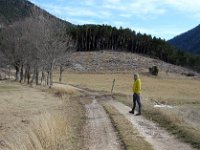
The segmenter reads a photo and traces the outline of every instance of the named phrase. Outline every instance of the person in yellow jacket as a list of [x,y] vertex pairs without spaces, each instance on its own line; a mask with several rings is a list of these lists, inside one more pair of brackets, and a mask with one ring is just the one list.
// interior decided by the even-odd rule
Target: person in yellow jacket
[[140,94],[141,92],[141,79],[139,78],[139,74],[134,74],[134,81],[132,89],[133,91],[133,107],[131,111],[128,112],[133,114],[134,114],[134,113],[136,106],[136,101],[139,107],[139,110],[137,114],[135,115],[141,115],[141,107],[142,107]]

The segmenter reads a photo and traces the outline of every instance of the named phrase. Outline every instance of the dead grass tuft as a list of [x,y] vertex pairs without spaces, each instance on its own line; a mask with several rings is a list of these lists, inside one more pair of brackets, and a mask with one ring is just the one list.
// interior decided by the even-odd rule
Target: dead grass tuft
[[133,128],[132,124],[121,114],[113,107],[108,104],[109,103],[102,102],[102,104],[108,114],[111,119],[112,122],[114,126],[118,132],[120,138],[122,142],[125,147],[125,149],[130,150],[153,150],[152,145],[151,145],[146,141],[145,141],[143,137],[140,136],[137,130],[138,129]]
[[59,86],[55,86],[51,88],[47,89],[46,88],[41,90],[44,92],[48,92],[55,95],[55,96],[60,98],[64,98],[68,97],[69,98],[71,96],[79,94],[78,93],[78,91],[72,88],[65,86],[67,87],[65,87],[61,85],[57,85]]
[[36,150],[34,149],[41,150],[51,150],[60,149],[64,148],[65,143],[65,136],[67,136],[67,122],[63,113],[52,114],[47,112],[45,112],[40,115],[33,118],[30,122],[30,125],[28,121],[27,123],[26,121],[25,126],[19,126],[14,127],[5,134],[8,136],[0,137],[5,140],[1,141],[3,144],[0,145],[0,149],[1,148],[5,150],[9,149],[28,150]]
[[[70,150],[77,149],[81,149],[82,145],[80,134],[85,120],[84,116],[85,114],[84,109],[78,98],[79,97],[74,97],[73,92],[69,90],[57,89],[47,89],[39,87],[33,88],[26,87],[19,84],[13,83],[12,85],[18,89],[16,92],[15,90],[9,91],[2,91],[0,95],[1,103],[0,116],[1,120],[0,125],[0,149],[5,150],[47,150],[55,150],[57,149],[62,150],[66,149]],[[60,99],[51,95],[57,92],[61,94],[62,99]],[[8,88],[11,84],[6,83],[8,84],[2,85],[3,87]]]
[[67,88],[69,89],[67,89],[63,88],[59,87],[61,88],[53,88],[54,94],[59,97],[63,97],[65,95],[74,95],[75,93],[76,92],[72,89]]

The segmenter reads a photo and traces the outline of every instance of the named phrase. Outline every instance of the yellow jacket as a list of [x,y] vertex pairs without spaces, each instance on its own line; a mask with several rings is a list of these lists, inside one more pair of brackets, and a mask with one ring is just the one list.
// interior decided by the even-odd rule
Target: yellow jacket
[[133,93],[140,94],[141,90],[141,80],[139,79],[137,79],[134,83],[132,88],[133,92]]

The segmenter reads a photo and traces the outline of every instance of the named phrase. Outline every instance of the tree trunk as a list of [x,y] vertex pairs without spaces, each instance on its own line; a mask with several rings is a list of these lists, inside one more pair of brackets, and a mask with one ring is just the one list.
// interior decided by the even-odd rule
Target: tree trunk
[[5,77],[3,78],[7,79],[7,70],[6,68],[4,73]]
[[38,70],[36,70],[35,75],[35,84],[38,85],[39,85],[39,74]]
[[15,69],[16,71],[15,76],[15,80],[18,81],[19,81],[19,66],[17,65],[15,65]]
[[44,80],[45,80],[45,76],[44,69],[42,71],[41,82],[41,86]]
[[27,69],[27,83],[30,84],[30,76],[31,78],[30,71],[30,66],[28,66]]
[[30,82],[32,84],[34,82],[36,73],[35,72],[35,67],[34,70],[32,78]]
[[23,65],[21,65],[20,74],[20,84],[23,80],[23,76],[24,78],[23,74],[24,76]]
[[53,63],[51,64],[50,75],[50,89],[53,84]]
[[38,68],[35,68],[35,79],[36,85],[39,85],[39,73]]
[[60,66],[60,72],[59,81],[61,84],[62,80],[62,74],[64,70],[63,66]]
[[9,65],[9,80],[11,76],[11,69]]
[[47,74],[46,85],[49,86],[49,80],[50,76],[50,72],[49,70]]
[[26,65],[24,76],[24,84],[26,82],[28,73],[28,67]]

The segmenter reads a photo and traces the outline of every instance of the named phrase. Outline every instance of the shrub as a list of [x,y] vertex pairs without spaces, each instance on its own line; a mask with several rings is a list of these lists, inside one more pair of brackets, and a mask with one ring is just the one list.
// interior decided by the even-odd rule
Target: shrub
[[151,67],[149,68],[149,72],[153,75],[157,76],[159,71],[159,68],[156,66]]

